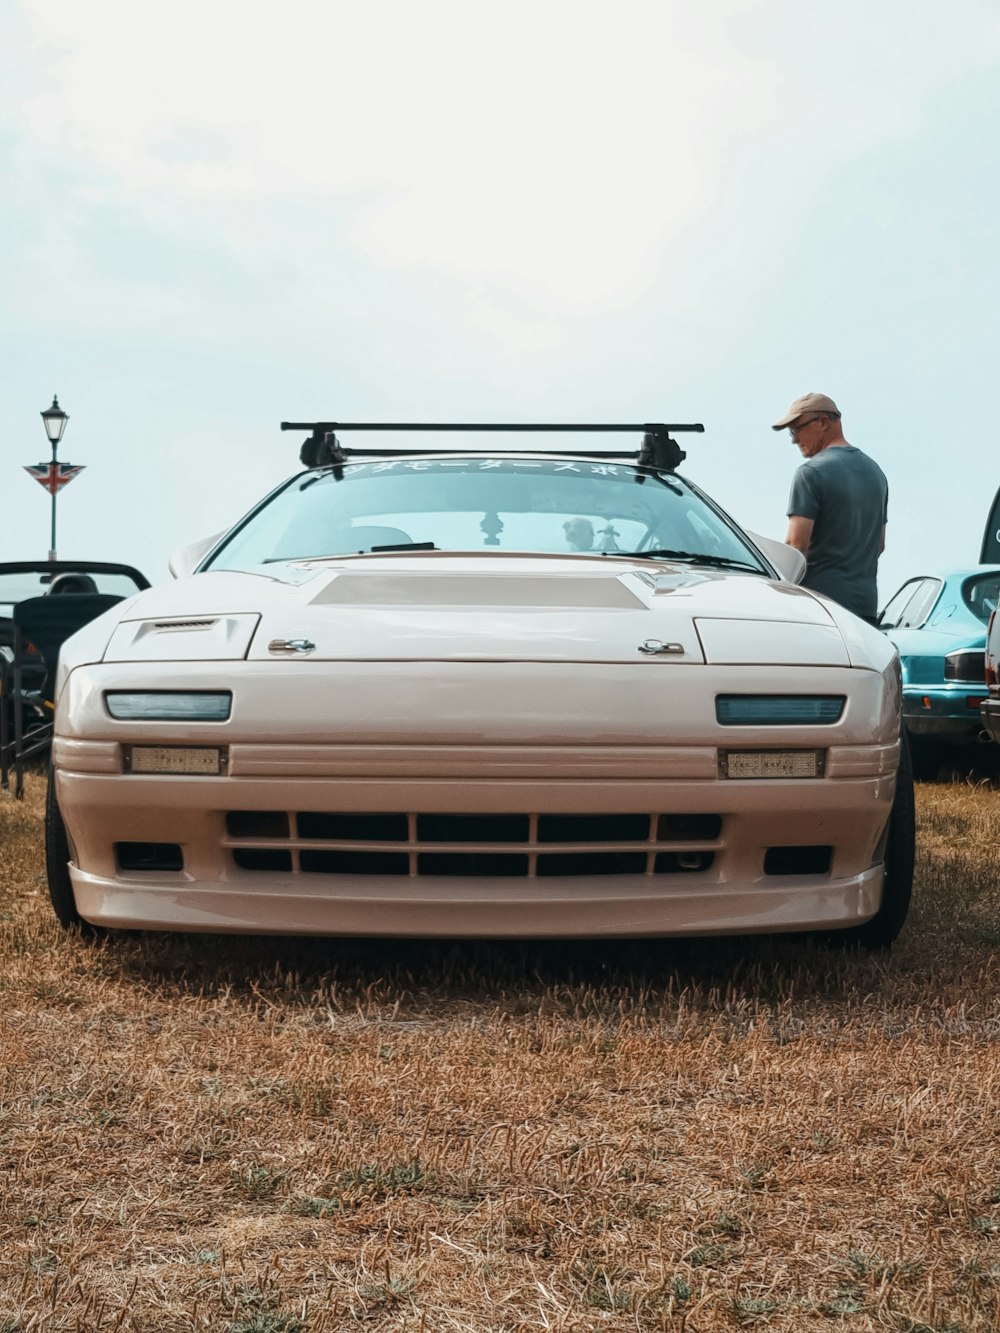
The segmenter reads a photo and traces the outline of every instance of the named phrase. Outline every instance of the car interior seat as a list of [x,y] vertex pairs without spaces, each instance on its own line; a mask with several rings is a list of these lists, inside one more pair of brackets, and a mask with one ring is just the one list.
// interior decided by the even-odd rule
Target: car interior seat
[[413,539],[405,532],[395,527],[370,525],[353,527],[344,531],[343,540],[348,550],[369,550],[377,546],[406,545],[411,544]]
[[47,591],[47,595],[86,594],[94,594],[99,592],[96,582],[90,575],[85,573],[64,573],[55,577]]
[[[51,742],[56,668],[61,647],[67,638],[122,599],[119,595],[68,592],[54,597],[49,593],[14,604],[12,611],[13,639],[11,647],[0,647],[0,691],[3,697],[0,709],[0,787],[8,789],[10,768],[15,771],[15,798],[23,797],[24,760],[44,751]],[[24,669],[31,644],[44,670],[40,689],[26,689]]]

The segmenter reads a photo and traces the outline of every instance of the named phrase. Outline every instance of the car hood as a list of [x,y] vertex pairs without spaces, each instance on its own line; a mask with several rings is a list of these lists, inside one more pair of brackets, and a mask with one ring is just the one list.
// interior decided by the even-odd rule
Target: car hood
[[435,553],[431,555],[384,555],[266,567],[254,572],[206,572],[153,589],[132,600],[95,660],[273,660],[291,656],[319,660],[451,660],[654,661],[882,667],[893,650],[883,637],[835,605],[795,585],[751,574],[600,557],[510,557]]

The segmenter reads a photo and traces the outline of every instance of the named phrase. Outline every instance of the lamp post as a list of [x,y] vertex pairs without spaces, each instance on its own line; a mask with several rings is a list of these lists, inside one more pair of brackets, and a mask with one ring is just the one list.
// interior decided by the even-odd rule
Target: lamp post
[[57,463],[57,450],[68,421],[68,415],[60,408],[57,396],[54,395],[52,405],[41,413],[46,433],[52,449],[51,472],[51,537],[48,557],[50,561],[56,561],[56,511],[59,469]]

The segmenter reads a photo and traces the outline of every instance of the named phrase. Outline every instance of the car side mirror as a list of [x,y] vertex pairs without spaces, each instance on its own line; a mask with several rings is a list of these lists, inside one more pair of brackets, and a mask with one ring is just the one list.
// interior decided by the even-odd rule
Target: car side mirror
[[172,576],[176,578],[182,578],[194,572],[198,565],[224,534],[220,532],[177,549],[169,556],[168,569]]
[[748,530],[747,534],[768,560],[777,570],[783,579],[792,583],[799,583],[804,575],[807,563],[804,555],[797,549],[783,542],[761,536]]

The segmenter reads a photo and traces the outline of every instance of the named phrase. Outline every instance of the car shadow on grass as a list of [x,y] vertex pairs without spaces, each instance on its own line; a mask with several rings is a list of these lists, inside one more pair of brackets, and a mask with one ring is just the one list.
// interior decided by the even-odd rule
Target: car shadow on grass
[[959,747],[949,747],[943,750],[939,770],[931,781],[937,784],[963,782],[1000,788],[1000,745],[992,742],[978,742]]
[[800,991],[827,997],[881,988],[892,955],[870,954],[817,937],[803,935],[611,940],[502,940],[153,935],[119,935],[108,937],[106,965],[140,985],[201,996],[216,994],[307,1004],[324,994],[377,997],[380,1003],[487,1003],[515,1009],[531,1008],[543,996],[563,995],[568,1001],[588,992],[654,996],[714,993],[779,1002]]

